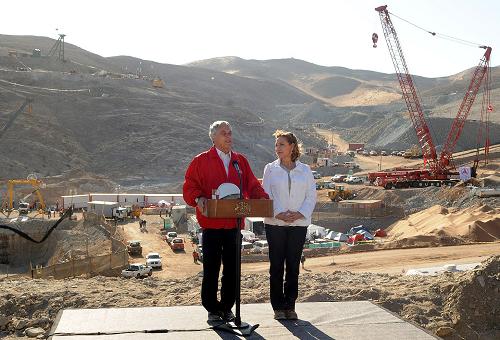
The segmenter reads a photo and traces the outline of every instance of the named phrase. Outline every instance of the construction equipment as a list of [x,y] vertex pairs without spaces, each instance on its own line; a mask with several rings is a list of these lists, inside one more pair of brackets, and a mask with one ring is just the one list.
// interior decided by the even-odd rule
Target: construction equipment
[[422,152],[418,145],[413,145],[412,147],[408,149],[403,153],[403,157],[406,158],[417,158],[422,157]]
[[132,205],[130,215],[133,218],[139,218],[142,213],[142,208],[140,206],[136,205]]
[[24,185],[28,184],[32,186],[34,190],[31,193],[21,200],[21,203],[27,203],[23,201],[34,193],[36,193],[38,198],[39,204],[39,210],[44,213],[46,206],[43,197],[40,191],[40,188],[43,187],[43,182],[35,178],[30,178],[26,179],[14,179],[8,180],[7,185],[7,204],[8,211],[13,211],[14,189],[14,185]]
[[18,206],[18,210],[19,214],[28,214],[29,212],[30,205],[29,204],[26,200],[34,193],[39,191],[39,188],[34,189],[32,192],[20,199]]
[[[486,74],[486,84],[488,84],[488,74],[490,58],[492,48],[487,46],[479,46],[486,50],[479,64],[474,71],[472,78],[446,140],[439,158],[428,126],[425,120],[420,100],[411,75],[407,66],[397,34],[386,6],[380,6],[375,9],[379,14],[384,34],[407,108],[415,130],[424,161],[424,167],[419,169],[397,169],[393,171],[385,171],[369,173],[368,178],[371,183],[381,186],[387,189],[391,188],[451,185],[456,181],[451,177],[456,174],[452,160],[453,150],[462,131],[466,119],[481,85]],[[489,101],[489,86],[485,86],[486,97]],[[483,101],[483,105],[492,106],[489,102]],[[474,175],[477,161],[473,168]],[[435,36],[435,32],[427,32]]]
[[356,197],[356,194],[355,194],[350,190],[341,185],[335,185],[333,189],[328,191],[328,196],[333,202],[337,202],[339,201],[352,199]]
[[152,82],[152,86],[156,88],[162,88],[164,87],[164,83],[161,78],[155,77],[157,78],[154,78]]

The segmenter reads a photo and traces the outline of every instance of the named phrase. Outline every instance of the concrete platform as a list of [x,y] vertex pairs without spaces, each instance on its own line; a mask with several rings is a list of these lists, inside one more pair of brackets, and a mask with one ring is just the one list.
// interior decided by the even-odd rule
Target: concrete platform
[[[300,320],[292,321],[277,321],[273,319],[273,312],[270,304],[250,304],[241,306],[242,321],[259,326],[248,339],[378,339],[382,340],[395,339],[437,339],[433,335],[414,325],[405,321],[386,310],[368,301],[355,301],[351,302],[327,302],[299,303],[296,307]],[[152,340],[175,339],[241,339],[241,337],[212,328],[206,321],[207,313],[202,306],[180,306],[174,307],[111,308],[105,309],[68,309],[60,311],[52,328],[50,340],[134,340],[139,339]]]

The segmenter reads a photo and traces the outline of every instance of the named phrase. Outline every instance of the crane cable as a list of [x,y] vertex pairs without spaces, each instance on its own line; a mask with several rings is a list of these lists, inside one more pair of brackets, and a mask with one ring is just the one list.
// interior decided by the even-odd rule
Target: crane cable
[[444,34],[435,32],[428,30],[397,15],[391,12],[389,12],[391,15],[423,31],[432,35],[432,36],[436,36],[446,40],[462,44],[471,47],[475,47],[484,48],[485,50],[486,46],[485,45],[451,36]]

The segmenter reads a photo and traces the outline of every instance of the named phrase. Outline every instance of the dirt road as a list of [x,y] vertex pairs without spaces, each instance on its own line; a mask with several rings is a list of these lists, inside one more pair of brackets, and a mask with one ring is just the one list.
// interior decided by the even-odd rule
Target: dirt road
[[[400,166],[416,166],[422,163],[422,159],[416,160],[409,160],[399,156],[367,156],[356,154],[354,161],[359,165],[362,172],[358,173],[359,175],[363,175],[369,172],[389,169]],[[344,152],[348,150],[349,143],[342,139],[340,135],[329,130],[323,129],[315,128],[316,132],[322,136],[330,145],[336,145],[338,151]]]
[[150,252],[158,252],[162,258],[162,270],[155,269],[153,276],[161,278],[169,278],[176,279],[188,277],[198,274],[202,269],[202,265],[194,263],[192,255],[193,248],[189,238],[185,235],[180,235],[185,241],[185,251],[179,251],[173,252],[169,246],[162,238],[159,231],[162,225],[162,221],[160,217],[155,215],[142,215],[141,218],[146,220],[148,232],[144,233],[140,232],[138,220],[122,226],[124,236],[127,241],[132,240],[140,240],[143,248],[143,257],[132,257],[129,262],[145,262],[145,256]]
[[[480,262],[491,255],[500,254],[500,242],[491,243],[431,248],[424,248],[385,250],[335,255],[333,259],[336,265],[332,265],[332,256],[306,259],[306,268],[313,273],[328,273],[339,270],[358,272],[391,273],[399,273],[410,268],[418,268],[443,265],[452,262],[456,264]],[[140,233],[137,222],[133,222],[123,226],[124,234],[127,240],[140,240],[143,248],[143,257],[135,257],[130,261],[145,262],[144,256],[149,252],[158,252],[162,257],[163,269],[154,271],[154,277],[178,279],[185,278],[198,274],[202,270],[202,266],[193,263],[192,254],[193,247],[188,239],[185,252],[173,252],[166,242],[162,240],[159,231],[161,219],[157,216],[143,216],[148,222],[148,233]],[[242,273],[266,273],[269,269],[269,262],[260,262],[258,263],[242,263]],[[186,239],[187,235],[181,235]]]
[[[336,271],[367,272],[397,274],[412,268],[421,268],[444,265],[452,263],[457,264],[473,263],[480,262],[492,255],[500,255],[500,242],[495,243],[469,245],[428,248],[399,249],[343,254],[331,256],[306,259],[305,266],[308,272],[317,273],[329,273]],[[242,269],[245,273],[254,272],[263,272],[268,271],[268,262],[260,263],[243,264]],[[331,265],[333,260],[336,265]]]

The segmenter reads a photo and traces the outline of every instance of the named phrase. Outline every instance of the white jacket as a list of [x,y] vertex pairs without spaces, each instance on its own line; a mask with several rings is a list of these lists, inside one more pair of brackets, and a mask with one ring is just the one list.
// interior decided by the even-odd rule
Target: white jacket
[[288,225],[301,226],[309,226],[311,223],[311,218],[316,202],[316,184],[309,166],[296,160],[296,167],[290,171],[291,184],[290,193],[288,186],[288,174],[280,165],[280,160],[278,159],[273,162],[266,165],[264,169],[263,180],[263,188],[273,201],[274,211],[274,217],[278,214],[289,210],[294,212],[298,211],[305,217],[292,223],[286,223],[281,220],[274,218],[265,218],[264,222],[268,224],[284,226]]

